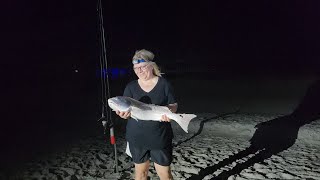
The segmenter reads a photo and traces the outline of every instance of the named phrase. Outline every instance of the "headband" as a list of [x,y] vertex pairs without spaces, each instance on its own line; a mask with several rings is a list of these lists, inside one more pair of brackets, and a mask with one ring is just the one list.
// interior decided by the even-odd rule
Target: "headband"
[[146,60],[142,59],[134,59],[133,61],[132,59],[132,64],[138,64],[144,62],[148,62]]

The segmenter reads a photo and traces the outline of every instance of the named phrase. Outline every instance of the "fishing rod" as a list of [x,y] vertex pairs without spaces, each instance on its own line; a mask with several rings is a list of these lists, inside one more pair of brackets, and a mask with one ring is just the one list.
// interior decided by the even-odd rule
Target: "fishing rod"
[[109,128],[110,134],[110,143],[114,146],[115,168],[117,174],[119,172],[118,167],[118,163],[117,150],[115,137],[114,132],[114,124],[112,120],[111,114],[111,110],[109,107],[107,111],[107,101],[110,97],[110,88],[108,72],[107,73],[108,67],[108,63],[106,53],[105,38],[105,34],[103,24],[103,19],[102,4],[101,0],[98,0],[97,5],[97,10],[99,22],[98,25],[99,29],[100,43],[100,54],[99,58],[100,62],[100,66],[101,86],[102,110],[101,118],[97,121],[101,121],[104,128],[104,134],[106,134],[107,128]]

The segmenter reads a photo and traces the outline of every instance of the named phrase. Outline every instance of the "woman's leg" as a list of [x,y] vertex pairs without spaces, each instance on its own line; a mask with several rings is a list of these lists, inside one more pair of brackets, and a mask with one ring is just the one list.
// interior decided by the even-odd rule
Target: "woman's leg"
[[135,180],[147,180],[149,168],[150,161],[149,160],[147,161],[146,162],[137,164],[135,162]]
[[171,175],[171,170],[170,166],[163,166],[156,163],[154,163],[157,173],[160,178],[160,180],[173,180],[172,173]]

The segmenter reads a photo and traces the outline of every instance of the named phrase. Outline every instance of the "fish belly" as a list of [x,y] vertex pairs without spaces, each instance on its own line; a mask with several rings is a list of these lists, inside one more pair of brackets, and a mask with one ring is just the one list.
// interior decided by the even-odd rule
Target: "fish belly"
[[149,106],[152,107],[150,110],[142,110],[139,108],[135,108],[133,107],[131,111],[131,115],[134,119],[141,120],[147,120],[160,121],[163,114],[164,115],[172,114],[172,112],[164,107],[158,106]]
[[160,121],[161,117],[161,115],[152,111],[131,111],[131,114],[132,118],[136,119],[137,120],[145,120]]

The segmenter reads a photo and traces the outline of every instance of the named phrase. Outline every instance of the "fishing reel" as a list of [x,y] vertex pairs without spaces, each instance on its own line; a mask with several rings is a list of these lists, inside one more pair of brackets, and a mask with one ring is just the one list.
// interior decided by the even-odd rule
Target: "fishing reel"
[[101,122],[104,129],[104,134],[106,134],[106,130],[111,128],[112,126],[113,128],[113,124],[114,125],[112,121],[105,116],[103,114],[102,117],[97,121],[100,122]]

